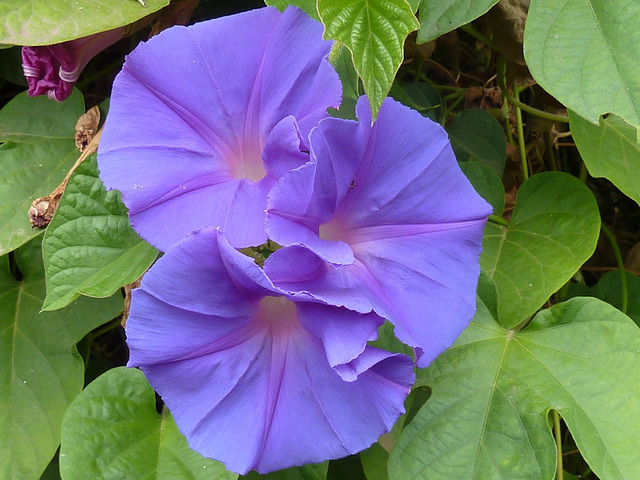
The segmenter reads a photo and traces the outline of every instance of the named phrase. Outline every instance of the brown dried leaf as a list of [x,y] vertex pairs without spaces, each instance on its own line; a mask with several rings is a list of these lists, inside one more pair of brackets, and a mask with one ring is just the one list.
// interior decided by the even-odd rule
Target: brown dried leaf
[[77,122],[76,125],[75,143],[80,152],[84,152],[86,148],[93,139],[98,129],[101,116],[98,106],[94,106],[81,116]]

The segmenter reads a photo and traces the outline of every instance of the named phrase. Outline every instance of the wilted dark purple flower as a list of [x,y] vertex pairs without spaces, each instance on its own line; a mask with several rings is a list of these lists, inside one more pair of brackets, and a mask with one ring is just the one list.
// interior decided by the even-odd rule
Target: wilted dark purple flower
[[53,45],[23,47],[22,51],[23,71],[28,83],[28,95],[35,96],[45,95],[54,100],[63,101],[71,94],[75,84],[86,65],[93,57],[125,36],[132,30],[129,26],[115,29]]
[[361,314],[338,307],[326,305],[307,294],[289,294],[275,287],[253,260],[233,249],[218,229],[203,229],[174,245],[147,273],[140,288],[134,291],[131,311],[127,326],[127,341],[131,351],[129,366],[139,366],[163,398],[191,447],[204,455],[224,462],[228,469],[242,474],[253,469],[264,472],[345,456],[366,448],[389,430],[404,410],[403,403],[414,379],[411,359],[373,348],[365,343],[374,338],[382,319],[373,313]]
[[308,161],[307,133],[326,115],[327,107],[340,104],[341,88],[338,76],[326,59],[332,43],[322,41],[323,26],[295,8],[289,8],[283,14],[272,8],[265,8],[185,27],[173,27],[141,45],[130,55],[114,84],[109,112],[100,144],[98,160],[102,178],[107,187],[119,189],[128,208],[133,227],[150,243],[164,251],[192,231],[205,227],[220,227],[235,247],[260,245],[266,241],[263,225],[268,191],[281,174]]
[[445,131],[437,124],[391,99],[385,100],[372,127],[368,103],[363,96],[357,106],[358,122],[332,118],[323,120],[310,136],[312,161],[284,175],[270,192],[266,225],[269,237],[280,245],[293,246],[274,253],[264,268],[277,286],[294,291],[304,290],[329,303],[362,312],[374,311],[394,323],[397,337],[418,350],[418,365],[425,366],[450,345],[469,322],[475,310],[475,288],[480,271],[479,260],[483,228],[491,208],[474,190],[459,168]]

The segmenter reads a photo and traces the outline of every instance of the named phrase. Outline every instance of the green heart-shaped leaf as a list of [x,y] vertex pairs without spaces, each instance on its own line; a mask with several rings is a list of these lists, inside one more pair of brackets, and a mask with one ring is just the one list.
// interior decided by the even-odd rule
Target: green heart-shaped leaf
[[640,416],[640,383],[634,380],[640,378],[640,330],[629,318],[600,300],[582,297],[573,299],[541,312],[525,330],[515,333],[500,326],[481,298],[475,318],[455,344],[423,372],[419,382],[431,387],[432,395],[403,433],[390,455],[390,477],[399,480],[433,479],[444,480],[483,480],[496,478],[530,480],[549,480],[555,477],[556,453],[548,416],[552,408],[562,416],[583,456],[600,479],[621,480],[634,478],[640,470],[640,431],[637,427]]
[[120,193],[116,190],[107,192],[99,176],[95,153],[86,160],[73,172],[54,218],[48,228],[43,241],[43,250],[47,282],[47,296],[43,306],[43,310],[54,310],[65,306],[81,294],[96,297],[110,296],[123,285],[133,282],[148,268],[157,255],[157,250],[142,240],[130,227],[127,210],[120,198]]
[[89,385],[71,404],[64,418],[60,456],[60,468],[63,480],[84,480],[88,478],[106,480],[126,479],[169,480],[235,480],[239,476],[225,470],[222,464],[203,457],[188,447],[186,439],[178,430],[169,413],[157,414],[154,392],[141,371],[120,367],[106,372]]
[[600,221],[597,204],[591,191],[577,179],[567,174],[556,172],[547,172],[533,176],[522,185],[517,195],[514,213],[508,227],[492,223],[486,225],[483,241],[483,250],[480,260],[481,267],[495,281],[498,297],[498,317],[504,326],[511,327],[535,312],[548,298],[562,286],[593,253],[599,235]]
[[640,3],[635,0],[535,0],[529,9],[524,36],[524,54],[530,72],[540,85],[563,104],[584,118],[595,124],[603,113],[613,113],[619,115],[633,125],[640,126],[640,28]]
[[136,0],[121,0],[116,3],[112,0],[3,0],[0,4],[0,44],[31,45],[48,45],[58,43],[127,25],[153,13],[169,4],[169,0],[145,0],[146,8]]
[[374,119],[394,80],[395,75],[403,59],[403,44],[408,34],[418,28],[419,24],[406,0],[318,0],[318,11],[325,28],[325,38],[341,41],[352,53],[356,69],[363,82],[364,88],[369,100]]
[[65,102],[59,103],[44,97],[31,98],[25,93],[19,94],[0,111],[0,142],[4,142],[0,147],[0,213],[0,256],[16,248],[43,232],[33,228],[29,220],[28,212],[33,200],[51,193],[63,179],[80,154],[75,145],[75,126],[78,119],[84,112],[84,102],[81,94],[76,89]]
[[500,0],[419,0],[419,10],[420,28],[418,32],[418,43],[425,43],[435,39],[448,32],[468,23],[486,13],[493,6]]
[[84,381],[84,364],[75,347],[76,343],[90,331],[117,316],[122,309],[124,299],[119,295],[107,300],[80,299],[65,309],[55,312],[39,313],[45,293],[44,274],[38,239],[15,251],[15,262],[23,278],[18,281],[11,274],[8,256],[0,257],[0,432],[0,478],[9,480],[38,479],[53,456],[59,444],[62,419],[69,403],[81,391]]

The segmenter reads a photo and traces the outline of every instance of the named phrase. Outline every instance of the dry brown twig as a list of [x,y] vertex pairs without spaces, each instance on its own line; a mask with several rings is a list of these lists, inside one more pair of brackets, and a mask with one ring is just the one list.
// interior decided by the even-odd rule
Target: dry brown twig
[[[97,107],[93,107],[79,119],[76,128],[76,144],[82,153],[78,159],[69,171],[60,185],[54,189],[52,193],[46,196],[38,198],[33,201],[28,213],[33,228],[46,228],[51,221],[66,187],[70,177],[74,171],[88,156],[97,151],[102,129],[96,131],[100,118],[99,109],[96,122],[96,113]],[[89,132],[95,132],[90,137]]]

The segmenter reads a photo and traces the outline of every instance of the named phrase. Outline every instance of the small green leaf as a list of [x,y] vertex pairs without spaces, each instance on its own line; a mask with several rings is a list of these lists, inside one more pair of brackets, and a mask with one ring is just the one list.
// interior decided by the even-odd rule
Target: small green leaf
[[41,233],[41,230],[33,229],[29,220],[28,212],[33,200],[51,193],[63,179],[80,154],[76,148],[74,138],[77,119],[84,113],[84,102],[81,94],[76,90],[65,102],[59,103],[44,97],[32,98],[27,96],[26,92],[18,95],[0,111],[0,142],[4,142],[0,147],[0,215],[0,256],[15,249]]
[[[622,283],[619,271],[612,271],[604,274],[592,289],[593,295],[619,309],[622,307]],[[625,272],[626,276],[628,292],[628,302],[626,314],[640,326],[640,277],[629,272]]]
[[633,0],[538,0],[531,3],[526,23],[524,38],[524,55],[531,74],[542,87],[567,107],[596,125],[601,114],[610,113],[617,114],[633,125],[640,126],[640,31],[640,2]]
[[352,52],[354,64],[363,84],[370,103],[374,119],[394,80],[395,75],[403,59],[403,45],[407,35],[418,27],[418,22],[406,0],[318,0],[318,10],[322,21],[325,26],[325,38],[339,40]]
[[468,23],[486,13],[493,6],[500,0],[420,0],[419,9],[420,28],[418,32],[418,43],[425,43],[435,39],[448,32]]
[[220,463],[203,457],[188,447],[186,440],[178,430],[171,416],[165,411],[161,416],[156,412],[154,392],[141,371],[120,367],[108,371],[93,382],[72,402],[65,416],[62,428],[62,442],[60,454],[60,467],[63,480],[87,479],[114,480],[118,479],[175,480],[237,480],[237,475],[226,471]]
[[459,163],[460,168],[476,190],[493,208],[493,213],[500,216],[504,210],[505,196],[504,187],[501,180],[490,167],[480,162],[464,161]]
[[495,281],[498,297],[498,316],[505,326],[511,327],[535,312],[550,296],[569,280],[576,271],[592,254],[599,236],[600,220],[597,204],[591,191],[577,179],[567,174],[556,172],[547,172],[532,176],[518,191],[513,217],[508,227],[489,222],[485,229],[480,263],[483,269]]
[[640,204],[640,144],[638,140],[638,129],[628,124],[621,118],[612,114],[604,118],[600,118],[598,126],[591,123],[570,111],[571,132],[579,151],[590,174],[595,177],[603,177],[608,179],[625,194]]
[[479,298],[477,315],[455,344],[422,373],[419,382],[431,387],[432,395],[403,433],[392,452],[389,465],[391,478],[398,480],[434,479],[443,480],[481,480],[492,479],[547,480],[554,478],[556,463],[555,447],[548,418],[550,409],[558,411],[565,421],[579,449],[592,470],[602,479],[619,480],[634,478],[640,470],[640,431],[637,427],[640,416],[640,382],[628,380],[640,378],[640,330],[629,318],[600,300],[580,297],[542,311],[524,331],[514,332],[501,327]]
[[456,115],[446,128],[451,140],[452,146],[459,161],[469,160],[479,162],[489,167],[495,172],[499,179],[503,178],[506,160],[506,142],[504,132],[500,124],[492,115],[481,109],[468,109],[463,111]]
[[54,218],[48,228],[43,241],[43,250],[47,283],[47,295],[42,310],[54,310],[65,306],[81,294],[96,297],[110,296],[123,285],[133,282],[146,271],[157,255],[157,250],[142,240],[130,227],[127,210],[120,198],[120,193],[115,190],[107,192],[99,176],[95,153],[77,167],[70,179]]
[[119,0],[116,5],[113,0],[3,0],[0,4],[0,44],[31,45],[48,45],[62,42],[127,25],[153,13],[169,4],[169,0],[146,0],[146,8],[136,0]]
[[324,463],[310,464],[299,467],[294,467],[265,474],[259,474],[253,470],[246,475],[239,478],[242,480],[326,480],[329,462],[322,462]]
[[0,257],[0,432],[0,478],[9,480],[38,479],[58,448],[63,415],[70,401],[81,391],[84,380],[84,364],[75,347],[76,343],[90,331],[117,316],[122,309],[123,299],[119,295],[108,300],[80,299],[69,307],[58,312],[39,313],[44,295],[44,275],[38,239],[17,250],[13,255],[23,278],[18,282],[10,273],[8,256]]
[[319,19],[316,6],[316,0],[265,0],[265,4],[276,8],[281,11],[284,11],[287,7],[291,5],[299,8],[304,11],[308,15],[316,20]]
[[389,453],[377,442],[369,448],[359,453],[361,461],[367,480],[388,480],[387,465],[389,457]]

